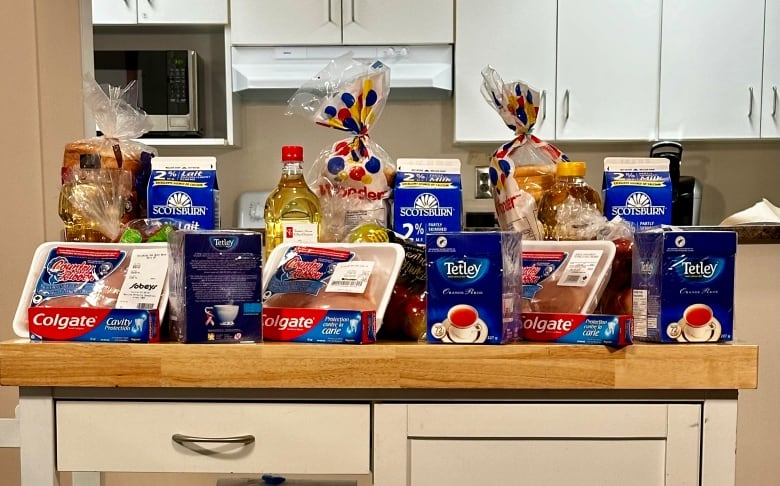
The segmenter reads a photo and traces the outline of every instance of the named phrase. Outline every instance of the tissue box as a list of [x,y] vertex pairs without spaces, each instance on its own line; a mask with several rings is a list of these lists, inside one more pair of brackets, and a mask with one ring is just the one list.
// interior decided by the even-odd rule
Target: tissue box
[[632,278],[633,292],[633,306],[635,319],[634,336],[636,340],[660,342],[708,342],[729,341],[733,340],[733,324],[735,259],[737,244],[737,233],[732,231],[713,231],[691,230],[669,227],[662,227],[635,234],[636,242],[639,253],[639,262],[635,265]]

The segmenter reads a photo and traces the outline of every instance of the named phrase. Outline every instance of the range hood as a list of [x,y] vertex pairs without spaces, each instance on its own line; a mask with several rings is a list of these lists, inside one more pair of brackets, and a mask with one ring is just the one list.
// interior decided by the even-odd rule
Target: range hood
[[287,91],[297,89],[325,68],[328,62],[348,52],[352,52],[354,58],[371,61],[378,59],[390,67],[390,83],[391,93],[403,91],[416,97],[436,97],[449,96],[452,89],[452,44],[440,45],[380,46],[299,46],[282,47],[232,46],[232,65],[233,91],[242,95],[261,94],[266,91],[280,90]]

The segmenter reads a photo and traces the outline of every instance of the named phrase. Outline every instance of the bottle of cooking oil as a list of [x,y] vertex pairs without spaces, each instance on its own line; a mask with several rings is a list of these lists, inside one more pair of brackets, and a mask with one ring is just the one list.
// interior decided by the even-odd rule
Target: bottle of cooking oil
[[319,241],[320,235],[320,203],[318,197],[309,187],[305,179],[302,168],[303,160],[303,146],[282,146],[282,174],[277,187],[267,198],[264,210],[265,226],[265,241],[266,257],[278,245],[285,242],[304,243],[311,243]]
[[595,238],[595,229],[603,220],[603,210],[601,198],[598,192],[585,181],[586,163],[581,161],[572,161],[557,163],[556,182],[542,195],[539,205],[538,217],[542,226],[545,240],[586,240]]

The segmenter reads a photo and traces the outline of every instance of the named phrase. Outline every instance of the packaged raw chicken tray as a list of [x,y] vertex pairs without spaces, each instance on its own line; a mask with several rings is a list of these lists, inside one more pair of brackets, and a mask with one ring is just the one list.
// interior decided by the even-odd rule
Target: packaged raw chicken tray
[[49,242],[40,245],[35,252],[12,326],[17,335],[35,340],[63,340],[109,342],[153,342],[159,340],[160,325],[168,300],[167,270],[168,266],[168,243],[120,244],[60,242]]
[[614,243],[607,241],[523,241],[523,252],[522,339],[532,341],[550,341],[566,343],[623,345],[631,342],[631,332],[632,316],[591,314],[595,309],[609,279],[616,250]]
[[264,340],[334,343],[374,343],[404,256],[402,245],[394,243],[327,243],[295,244],[288,243],[276,247],[269,256],[264,268],[263,278],[262,331]]

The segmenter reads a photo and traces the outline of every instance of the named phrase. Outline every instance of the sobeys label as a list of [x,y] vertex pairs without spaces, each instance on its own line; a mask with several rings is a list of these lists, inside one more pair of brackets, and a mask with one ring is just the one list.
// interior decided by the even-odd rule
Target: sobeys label
[[189,229],[216,229],[220,228],[219,191],[217,182],[216,157],[157,157],[152,160],[152,173],[149,181],[147,194],[149,218],[173,218],[186,222]]

